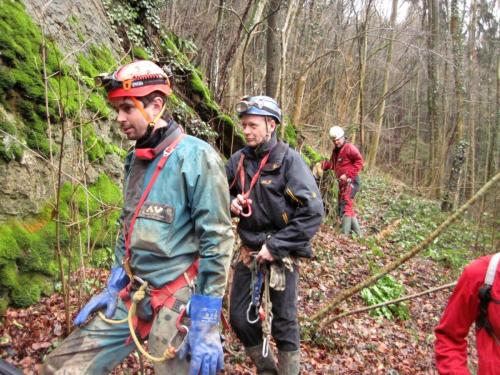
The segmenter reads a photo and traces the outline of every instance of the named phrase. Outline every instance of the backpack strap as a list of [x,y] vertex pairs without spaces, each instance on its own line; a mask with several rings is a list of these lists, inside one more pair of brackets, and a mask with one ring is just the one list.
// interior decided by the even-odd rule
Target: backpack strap
[[486,274],[485,279],[485,284],[491,286],[493,285],[498,264],[500,261],[500,253],[495,253],[490,260]]
[[500,339],[496,336],[494,331],[488,318],[488,306],[491,300],[492,300],[491,293],[492,286],[494,282],[498,265],[500,261],[500,253],[495,253],[490,260],[487,271],[485,277],[484,283],[479,290],[478,294],[479,300],[479,312],[478,316],[476,320],[476,330],[483,328],[488,332],[488,334],[492,337],[496,343],[500,345]]

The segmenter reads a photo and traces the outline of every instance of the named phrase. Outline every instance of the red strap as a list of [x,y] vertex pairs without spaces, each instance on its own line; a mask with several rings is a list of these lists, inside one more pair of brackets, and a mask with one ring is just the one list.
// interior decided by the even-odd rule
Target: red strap
[[125,260],[130,260],[131,255],[130,244],[135,223],[135,222],[140,211],[152,188],[160,172],[166,163],[168,159],[179,143],[185,136],[185,134],[181,134],[163,151],[163,157],[159,161],[157,165],[153,175],[149,183],[143,193],[137,205],[129,226],[128,231],[126,231],[124,226],[125,242],[126,256]]
[[[145,321],[140,319],[136,316],[133,317],[133,326],[139,334],[141,338],[145,339],[149,334],[156,316],[161,307],[165,307],[172,309],[176,303],[175,293],[182,288],[189,285],[187,280],[184,274],[187,274],[189,281],[194,280],[197,275],[199,266],[199,260],[197,259],[187,270],[173,281],[165,285],[159,289],[152,289],[151,294],[151,304],[153,311],[153,318],[149,321]],[[130,284],[120,292],[120,296],[129,310],[132,302],[130,296],[131,288],[131,284]],[[129,337],[127,343],[131,342],[131,337]]]
[[[243,153],[241,154],[236,173],[235,177],[229,188],[231,189],[235,184],[238,176],[240,177],[241,193],[244,198],[248,199],[252,190],[260,176],[262,170],[266,164],[270,156],[270,150],[262,159],[260,163],[257,171],[252,178],[250,184],[249,188],[245,193],[245,172],[244,168],[243,163],[245,156]],[[244,217],[249,217],[252,213],[251,204],[247,203],[245,207],[249,210],[247,212],[241,211],[240,215]]]

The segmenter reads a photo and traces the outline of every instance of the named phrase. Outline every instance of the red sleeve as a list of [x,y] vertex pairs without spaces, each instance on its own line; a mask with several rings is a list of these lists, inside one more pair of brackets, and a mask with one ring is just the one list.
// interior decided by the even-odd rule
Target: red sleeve
[[328,170],[333,169],[333,163],[329,160],[326,160],[322,161],[322,169],[324,170]]
[[451,374],[455,375],[470,374],[467,364],[467,343],[466,338],[470,328],[477,316],[478,312],[478,290],[484,280],[485,268],[482,273],[477,261],[467,266],[459,279],[445,310],[439,324],[435,329],[435,334],[436,338],[435,345],[436,366],[439,374]]
[[322,161],[322,169],[325,170],[333,170],[334,168],[334,166],[335,148],[333,148],[331,156],[329,160],[326,160]]
[[355,145],[349,144],[350,145],[347,156],[351,162],[353,166],[349,169],[347,173],[346,173],[348,178],[353,179],[357,176],[363,167],[363,159],[361,154]]

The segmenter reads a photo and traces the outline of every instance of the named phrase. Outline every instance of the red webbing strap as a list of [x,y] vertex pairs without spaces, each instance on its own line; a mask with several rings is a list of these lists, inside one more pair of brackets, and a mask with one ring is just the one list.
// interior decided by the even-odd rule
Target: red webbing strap
[[131,255],[130,244],[134,226],[138,215],[154,184],[160,172],[165,165],[168,159],[179,143],[186,135],[181,133],[168,147],[166,147],[163,153],[163,157],[159,161],[157,165],[153,175],[151,179],[143,193],[137,205],[129,225],[128,231],[126,231],[124,227],[125,241],[125,247],[126,253],[125,262],[129,260]]
[[237,167],[234,179],[233,180],[229,187],[229,189],[232,189],[235,185],[239,174],[241,169],[243,169],[243,163],[245,156],[243,153],[241,153],[239,161]]
[[[149,334],[156,316],[161,307],[165,307],[172,309],[176,303],[175,293],[182,288],[189,285],[189,283],[196,278],[199,266],[199,260],[197,259],[184,273],[180,275],[173,281],[158,289],[152,289],[150,293],[151,299],[151,305],[153,312],[153,318],[149,321],[145,321],[135,316],[133,318],[133,326],[140,336],[141,338],[145,339]],[[120,292],[120,297],[124,302],[129,310],[132,303],[130,296],[131,286],[130,284]],[[127,343],[131,342],[131,336],[128,337]]]
[[[260,163],[257,171],[252,178],[250,184],[249,188],[245,193],[245,172],[243,166],[241,167],[240,172],[240,180],[241,184],[242,194],[245,199],[249,199],[248,198],[252,190],[260,176],[261,172],[268,160],[270,156],[270,152],[268,152],[262,159]],[[252,213],[251,203],[247,203],[246,207],[248,210],[247,212],[241,211],[240,215],[244,217],[249,217]]]

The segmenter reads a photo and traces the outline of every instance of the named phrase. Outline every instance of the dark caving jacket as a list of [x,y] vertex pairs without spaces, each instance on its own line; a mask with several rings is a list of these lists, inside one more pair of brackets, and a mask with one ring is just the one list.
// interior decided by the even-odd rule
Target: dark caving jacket
[[274,133],[270,141],[255,148],[245,147],[232,155],[226,165],[226,171],[230,186],[236,177],[236,181],[230,190],[230,197],[231,201],[242,192],[240,179],[237,169],[241,154],[245,155],[244,163],[245,177],[245,192],[249,188],[251,179],[258,170],[260,162],[266,153],[271,150],[270,157],[261,172],[259,179],[252,190],[249,197],[252,201],[252,216],[240,218],[237,230],[243,244],[258,251],[265,242],[274,259],[279,260],[289,255],[299,257],[312,257],[310,241],[320,226],[323,216],[323,203],[313,176],[301,156],[284,142],[276,140]]

